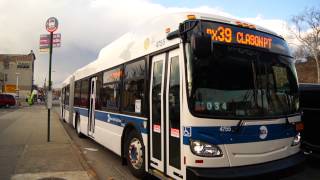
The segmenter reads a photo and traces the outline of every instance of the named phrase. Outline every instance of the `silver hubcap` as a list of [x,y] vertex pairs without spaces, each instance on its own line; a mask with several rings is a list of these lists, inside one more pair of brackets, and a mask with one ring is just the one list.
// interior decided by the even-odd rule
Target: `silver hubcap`
[[139,139],[135,138],[133,138],[130,143],[129,148],[128,154],[129,152],[129,158],[132,165],[135,169],[140,169],[142,165],[143,161],[143,157],[142,145]]

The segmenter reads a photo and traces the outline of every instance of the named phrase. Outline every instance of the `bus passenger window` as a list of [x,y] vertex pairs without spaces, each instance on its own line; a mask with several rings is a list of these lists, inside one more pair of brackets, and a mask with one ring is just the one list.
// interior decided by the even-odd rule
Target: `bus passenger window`
[[102,98],[102,108],[103,110],[110,109],[118,109],[119,105],[119,83],[115,83],[111,84],[104,84],[101,91]]
[[69,85],[68,85],[65,90],[66,90],[65,103],[67,105],[69,105],[69,97],[70,89]]
[[125,66],[124,75],[124,89],[122,98],[122,104],[123,110],[128,112],[139,113],[143,112],[144,92],[145,67],[145,60],[141,60],[127,65]]
[[65,88],[62,88],[61,94],[62,92],[61,101],[64,106],[65,104]]
[[96,88],[96,94],[95,105],[95,109],[100,110],[101,110],[101,97],[100,93],[102,88],[102,73],[100,73],[97,75]]
[[80,101],[80,105],[81,107],[88,108],[89,104],[89,80],[87,79],[83,80],[81,82],[81,90]]
[[119,108],[119,102],[120,86],[122,71],[120,67],[118,68],[117,68],[104,72],[103,77],[103,84],[100,92],[101,100],[101,109],[104,110],[108,109],[113,110],[118,110]]
[[75,88],[74,93],[74,106],[80,106],[80,95],[81,85],[81,81],[77,81],[75,82],[75,86],[74,90]]

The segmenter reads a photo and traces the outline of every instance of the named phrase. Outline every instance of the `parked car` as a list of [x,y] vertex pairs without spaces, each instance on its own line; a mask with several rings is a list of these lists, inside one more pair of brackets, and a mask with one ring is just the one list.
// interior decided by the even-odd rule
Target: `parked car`
[[14,96],[15,95],[7,94],[0,94],[0,107],[5,106],[5,107],[14,106],[16,105],[16,100]]
[[316,157],[320,157],[320,140],[319,136],[320,122],[320,84],[301,84],[299,85],[300,97],[300,106],[303,112],[302,119],[304,123],[304,130],[302,134],[302,146],[305,150],[305,152],[309,153]]

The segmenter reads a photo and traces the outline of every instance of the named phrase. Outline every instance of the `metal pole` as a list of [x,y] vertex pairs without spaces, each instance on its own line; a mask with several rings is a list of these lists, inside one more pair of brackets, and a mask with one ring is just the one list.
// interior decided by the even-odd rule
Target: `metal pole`
[[16,73],[16,79],[17,77],[16,82],[16,91],[18,98],[19,96],[19,73]]
[[[53,43],[53,32],[51,32],[50,35],[50,42],[49,57],[49,85],[48,90],[50,93],[51,89],[51,72],[52,56],[52,51],[53,47],[52,49]],[[47,141],[50,142],[50,109],[48,106],[48,132]],[[48,99],[47,100],[48,102]]]
[[16,74],[16,88],[18,91],[18,74]]

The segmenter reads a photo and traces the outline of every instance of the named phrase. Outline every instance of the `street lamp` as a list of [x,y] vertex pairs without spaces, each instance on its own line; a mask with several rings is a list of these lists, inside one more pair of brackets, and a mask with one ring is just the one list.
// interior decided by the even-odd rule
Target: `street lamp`
[[19,99],[19,77],[20,73],[16,73],[16,90],[17,96]]

